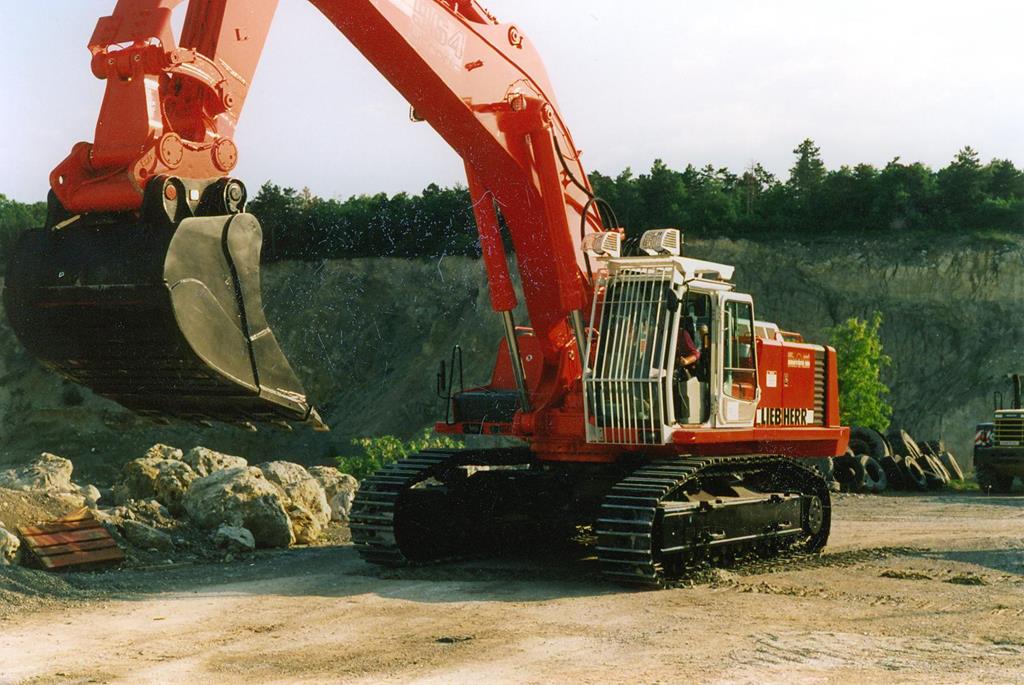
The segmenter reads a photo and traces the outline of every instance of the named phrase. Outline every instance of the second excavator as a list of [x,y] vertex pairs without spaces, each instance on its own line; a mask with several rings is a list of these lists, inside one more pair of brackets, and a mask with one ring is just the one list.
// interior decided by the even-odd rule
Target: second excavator
[[[698,561],[790,549],[819,550],[829,537],[830,492],[808,460],[841,455],[849,432],[839,424],[835,350],[763,333],[751,296],[736,291],[731,266],[686,256],[679,230],[668,228],[644,233],[638,255],[623,255],[623,233],[591,186],[539,55],[525,31],[499,20],[474,0],[309,0],[409,102],[414,120],[428,122],[464,161],[493,306],[503,332],[490,382],[466,389],[451,368],[440,376],[449,411],[438,432],[520,438],[521,447],[425,451],[395,463],[366,479],[354,504],[351,527],[356,550],[374,564],[405,564],[516,544],[590,527],[603,574],[622,582],[658,586]],[[4,296],[10,322],[24,345],[48,367],[136,411],[158,418],[242,423],[287,422],[323,427],[263,316],[259,284],[261,233],[258,218],[246,213],[246,187],[230,175],[240,154],[232,139],[276,6],[276,0],[190,0],[179,45],[172,32],[172,11],[182,0],[119,0],[111,16],[101,18],[89,43],[93,73],[107,84],[94,142],[77,144],[52,174],[47,223],[23,235],[10,266]],[[504,244],[507,230],[530,323],[518,326],[512,315],[519,301]]]

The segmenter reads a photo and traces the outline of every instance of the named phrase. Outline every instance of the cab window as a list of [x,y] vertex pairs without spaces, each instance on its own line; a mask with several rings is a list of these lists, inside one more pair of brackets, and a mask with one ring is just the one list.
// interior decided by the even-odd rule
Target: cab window
[[756,379],[755,346],[752,307],[748,302],[726,302],[725,339],[723,374],[723,391],[731,397],[746,401],[755,401],[757,384]]

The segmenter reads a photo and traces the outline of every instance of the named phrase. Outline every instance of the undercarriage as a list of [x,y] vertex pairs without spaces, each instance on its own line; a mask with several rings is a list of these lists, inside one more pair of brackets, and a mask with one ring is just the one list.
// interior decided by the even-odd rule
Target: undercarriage
[[596,541],[595,551],[604,577],[627,584],[657,587],[684,575],[689,569],[708,563],[725,563],[754,554],[764,556],[790,551],[817,551],[826,544],[830,526],[830,501],[827,486],[817,473],[785,457],[672,458],[617,465],[551,465],[536,461],[526,448],[486,450],[426,450],[385,467],[363,482],[350,516],[353,540],[361,556],[371,563],[395,566],[498,553],[528,551],[544,543],[568,538],[588,527]]

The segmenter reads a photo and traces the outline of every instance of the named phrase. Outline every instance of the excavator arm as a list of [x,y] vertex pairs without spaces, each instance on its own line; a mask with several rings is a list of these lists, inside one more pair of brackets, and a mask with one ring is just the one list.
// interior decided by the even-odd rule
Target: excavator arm
[[[232,139],[277,5],[276,0],[190,0],[179,46],[171,29],[171,12],[183,0],[119,0],[112,15],[99,20],[89,45],[93,73],[107,85],[93,143],[78,143],[51,175],[50,215],[45,228],[25,233],[13,258],[4,297],[10,320],[23,343],[45,363],[66,376],[145,414],[193,419],[318,421],[263,317],[258,274],[260,235],[258,220],[244,213],[245,187],[229,176],[240,154]],[[553,402],[579,374],[578,348],[590,303],[589,266],[580,245],[585,233],[604,230],[578,151],[558,109],[547,74],[532,43],[516,26],[502,23],[473,0],[310,0],[410,103],[414,117],[431,125],[464,161],[494,307],[505,319],[508,344],[515,356],[515,328],[510,315],[517,302],[500,233],[498,210],[510,231],[527,310],[544,359],[545,383],[528,398],[520,382],[523,410]],[[294,133],[289,145],[307,144]]]

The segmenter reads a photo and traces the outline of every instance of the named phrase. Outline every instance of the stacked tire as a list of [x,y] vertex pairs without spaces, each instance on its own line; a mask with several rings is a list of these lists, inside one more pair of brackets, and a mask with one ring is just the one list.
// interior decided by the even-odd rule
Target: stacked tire
[[887,489],[889,480],[888,475],[881,462],[890,452],[890,448],[882,434],[872,429],[863,427],[852,427],[849,448],[845,455],[834,459],[834,477],[839,482],[841,491],[863,493],[878,493]]
[[849,449],[846,455],[834,459],[834,476],[843,492],[881,492],[885,490],[925,491],[943,488],[953,480],[963,480],[963,472],[953,455],[946,448],[942,441],[928,441],[920,444],[905,430],[893,430],[885,435],[873,429],[855,426],[851,428]]
[[886,436],[893,448],[894,458],[898,464],[903,479],[904,489],[911,491],[926,491],[938,481],[934,475],[929,479],[928,473],[932,467],[923,458],[920,446],[905,430],[894,429]]
[[927,441],[921,443],[921,447],[924,452],[934,457],[944,469],[951,480],[964,480],[964,474],[961,467],[952,454],[946,447],[944,441],[940,440],[936,441]]
[[[944,488],[953,480],[963,480],[963,473],[952,454],[946,449],[943,441],[926,441],[919,444],[904,430],[894,430],[889,433],[888,438],[893,445],[895,454],[900,456],[906,464],[904,470],[908,475],[908,489],[919,490],[935,490]],[[923,476],[923,482],[920,474],[916,474],[919,469]],[[918,469],[913,467],[915,461]]]

